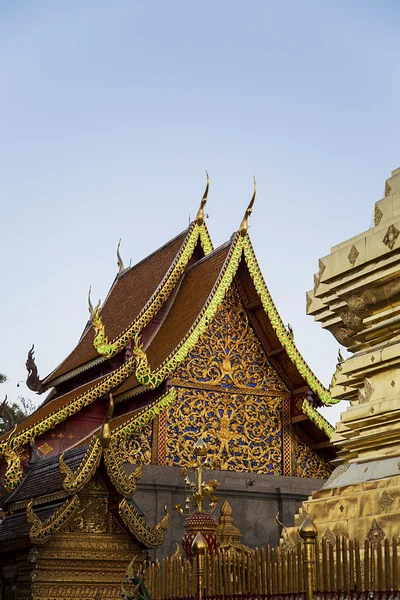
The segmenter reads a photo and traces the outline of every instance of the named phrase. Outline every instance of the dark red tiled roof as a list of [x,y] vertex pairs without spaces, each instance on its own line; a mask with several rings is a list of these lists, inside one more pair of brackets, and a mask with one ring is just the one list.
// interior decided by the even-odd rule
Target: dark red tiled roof
[[[107,335],[110,341],[119,335],[128,325],[134,321],[151,297],[166,274],[178,253],[189,230],[185,230],[180,234],[136,265],[129,269],[116,279],[107,297],[101,310],[102,319],[105,326]],[[47,387],[54,380],[89,361],[99,357],[98,353],[93,346],[94,334],[94,329],[90,326],[86,331],[72,353],[46,378],[45,383]]]
[[175,349],[185,337],[200,314],[217,280],[229,251],[231,244],[229,243],[217,249],[187,270],[177,294],[163,323],[146,351],[151,369],[155,370]]

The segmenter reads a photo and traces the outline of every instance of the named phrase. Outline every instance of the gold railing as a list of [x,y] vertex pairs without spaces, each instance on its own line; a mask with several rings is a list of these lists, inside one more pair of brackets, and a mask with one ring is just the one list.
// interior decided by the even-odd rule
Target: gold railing
[[393,596],[400,586],[398,541],[385,540],[383,544],[366,541],[361,549],[357,540],[351,541],[338,537],[336,541],[303,536],[303,542],[299,541],[292,549],[273,548],[255,549],[252,553],[220,550],[211,555],[197,550],[193,563],[179,556],[163,558],[161,562],[143,563],[139,575],[144,582],[153,600],[224,598],[235,596],[269,598],[285,594],[289,597],[303,597],[309,600],[317,596],[321,598],[340,592],[348,597],[356,597],[364,592],[388,592]]

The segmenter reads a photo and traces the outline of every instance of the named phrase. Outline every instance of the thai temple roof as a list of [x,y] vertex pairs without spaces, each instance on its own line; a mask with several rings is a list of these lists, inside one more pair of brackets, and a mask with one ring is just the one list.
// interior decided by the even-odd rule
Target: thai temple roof
[[[42,405],[13,431],[0,436],[0,455],[15,452],[25,444],[53,429],[96,402],[98,413],[91,426],[72,442],[69,447],[88,441],[94,432],[98,432],[106,410],[105,399],[112,391],[119,414],[115,416],[120,426],[127,419],[157,402],[171,386],[173,371],[185,358],[208,328],[232,285],[238,292],[249,322],[261,344],[267,358],[284,384],[286,394],[302,398],[301,417],[296,420],[309,437],[321,443],[328,439],[333,429],[315,408],[332,403],[331,396],[309,367],[295,344],[293,334],[283,323],[263,279],[247,230],[247,221],[251,212],[254,195],[238,232],[234,233],[226,243],[214,250],[204,219],[203,210],[208,190],[208,186],[198,214],[189,227],[133,267],[125,269],[118,253],[119,271],[101,308],[90,305],[91,319],[77,345],[62,363],[40,382],[40,391],[52,389]],[[132,404],[134,395],[138,402]]]

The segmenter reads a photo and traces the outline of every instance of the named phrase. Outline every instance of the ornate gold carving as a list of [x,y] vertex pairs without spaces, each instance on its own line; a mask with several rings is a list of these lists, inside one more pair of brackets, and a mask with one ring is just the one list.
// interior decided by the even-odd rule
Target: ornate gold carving
[[3,450],[7,465],[3,481],[5,486],[8,491],[14,489],[20,480],[23,474],[23,470],[20,455],[18,451],[18,442],[17,438],[14,434],[17,426],[15,426],[6,442],[6,446]]
[[387,197],[391,192],[392,188],[388,182],[387,180],[385,183],[385,197]]
[[392,505],[394,501],[393,497],[385,490],[384,490],[381,495],[378,501],[378,504],[381,510],[386,513],[389,512]]
[[[112,442],[104,456],[107,473],[111,481],[118,492],[125,497],[129,497],[136,493],[136,482],[142,476],[143,464],[138,464],[140,465],[127,476],[121,463],[126,460],[130,462],[139,460],[144,457],[135,452],[135,446],[142,437],[147,440],[145,433],[139,433],[136,437],[120,440],[117,442]],[[130,451],[125,455],[123,454],[121,446],[128,444],[131,446]],[[146,454],[147,462],[150,462],[150,449],[148,456]]]
[[128,528],[132,535],[134,535],[138,541],[148,548],[158,548],[164,541],[164,533],[168,527],[169,521],[169,513],[165,505],[165,516],[156,524],[154,528],[149,528],[137,511],[133,505],[128,504],[127,500],[123,498],[119,505],[119,513],[123,521]]
[[89,480],[94,474],[101,460],[102,450],[101,444],[99,438],[97,437],[93,437],[87,450],[79,465],[78,469],[74,472],[68,467],[64,461],[64,452],[59,457],[59,461],[60,471],[64,476],[63,486],[66,491],[71,492],[79,492],[87,484]]
[[353,244],[350,250],[348,255],[348,259],[351,265],[354,266],[360,253],[359,252],[354,244]]
[[173,466],[177,465],[188,466],[191,461],[192,447],[199,436],[203,437],[213,454],[214,467],[225,470],[246,471],[252,470],[261,473],[281,474],[282,466],[281,416],[281,398],[277,398],[246,395],[206,393],[194,390],[179,390],[179,402],[167,415],[167,435],[166,464]]
[[369,531],[366,538],[371,544],[376,545],[380,544],[383,540],[385,536],[384,532],[382,528],[378,523],[376,519],[373,519],[373,521]]
[[295,441],[295,463],[296,475],[302,477],[328,479],[332,472],[332,468],[330,464],[321,457],[305,443],[296,436]]
[[380,209],[377,203],[375,204],[374,213],[374,226],[375,226],[379,225],[383,216],[383,212]]
[[80,502],[79,497],[76,495],[70,499],[65,501],[62,506],[53,513],[46,521],[42,522],[33,511],[33,501],[31,500],[27,506],[27,521],[32,524],[30,532],[30,539],[33,544],[44,544],[55,533],[69,521],[72,516],[76,513],[80,506]]
[[195,384],[206,384],[214,386],[219,384],[222,390],[229,391],[234,388],[239,391],[252,392],[256,390],[260,392],[273,395],[277,392],[288,392],[287,388],[267,359],[260,343],[251,326],[236,289],[232,286],[227,292],[226,297],[219,307],[213,320],[210,324],[207,331],[182,363],[178,365],[173,374],[174,380]]
[[81,501],[81,505],[69,522],[68,529],[72,532],[95,533],[107,533],[107,520],[108,498],[99,496],[84,496]]
[[391,224],[388,228],[388,229],[382,241],[390,250],[393,250],[395,244],[400,232],[399,231],[396,227],[395,225]]
[[[173,373],[173,382],[181,381],[187,388],[180,387],[178,391],[180,403],[167,413],[167,444],[166,465],[189,465],[192,445],[200,435],[205,439],[214,455],[215,467],[224,469],[242,471],[253,470],[259,472],[282,474],[281,399],[273,395],[276,391],[285,392],[286,388],[266,358],[260,344],[251,327],[236,290],[231,288],[210,324],[207,332]],[[313,418],[317,419],[320,426],[327,430],[326,421],[310,407]],[[221,391],[216,391],[215,385],[221,386]]]

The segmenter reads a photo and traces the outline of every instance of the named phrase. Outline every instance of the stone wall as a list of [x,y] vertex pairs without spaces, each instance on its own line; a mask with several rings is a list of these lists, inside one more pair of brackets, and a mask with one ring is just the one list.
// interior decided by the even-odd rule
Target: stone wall
[[[213,471],[212,474],[205,473],[205,479],[216,478],[220,483],[217,493],[220,500],[213,514],[218,521],[221,503],[226,499],[232,505],[234,522],[243,534],[242,542],[249,546],[264,546],[268,544],[278,544],[281,530],[276,521],[278,511],[280,520],[287,526],[293,525],[294,516],[302,502],[308,498],[314,490],[319,490],[326,480],[229,472],[230,471]],[[164,516],[164,504],[171,513],[170,525],[165,536],[165,544],[159,549],[150,553],[154,559],[173,553],[175,549],[175,542],[179,542],[185,532],[183,526],[184,517],[174,510],[174,505],[184,501],[188,494],[185,490],[179,468],[148,465],[144,467],[142,479],[138,482],[137,491],[134,499],[148,524],[152,526]]]

